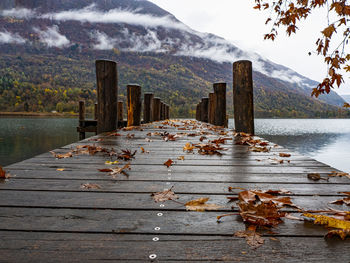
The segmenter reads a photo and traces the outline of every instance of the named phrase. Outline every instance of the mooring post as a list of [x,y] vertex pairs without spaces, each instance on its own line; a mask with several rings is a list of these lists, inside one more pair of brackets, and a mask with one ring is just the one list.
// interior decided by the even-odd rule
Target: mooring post
[[142,106],[141,99],[141,88],[139,85],[135,84],[131,84],[127,85],[127,103],[128,107],[127,122],[127,126],[139,126],[141,123],[141,110]]
[[160,98],[155,97],[153,100],[153,112],[152,110],[153,114],[153,121],[159,121],[160,119],[160,113],[161,103],[160,105],[161,101]]
[[96,102],[94,105],[94,120],[97,120],[98,118],[98,105]]
[[170,119],[169,116],[169,105],[166,104],[166,119],[169,120]]
[[152,117],[153,102],[154,94],[152,93],[145,93],[144,96],[144,108],[143,119],[144,123],[147,123],[152,122]]
[[[80,128],[84,127],[85,115],[85,102],[83,101],[79,101],[79,126]],[[85,132],[79,132],[79,140],[82,140],[86,138],[85,136]]]
[[201,106],[202,102],[201,101],[198,103],[199,107],[199,114],[198,115],[199,121],[202,121],[202,110]]
[[197,121],[200,121],[200,107],[199,102],[196,106],[196,117],[195,117]]
[[214,124],[215,112],[215,93],[209,93],[209,97],[208,110],[208,123],[213,124]]
[[113,61],[103,60],[96,60],[96,68],[97,88],[98,110],[97,133],[112,131],[116,129],[118,121],[117,118],[117,110],[118,84],[117,67],[117,63]]
[[216,83],[212,86],[214,86],[214,93],[215,93],[214,97],[215,103],[214,101],[215,106],[214,123],[214,125],[219,126],[225,126],[226,118],[226,83]]
[[252,66],[252,62],[247,60],[241,60],[233,63],[233,98],[234,112],[235,128],[236,132],[243,132],[251,134],[254,134],[254,116],[253,93]]
[[164,118],[164,104],[161,100],[160,105],[160,120],[163,120]]
[[162,120],[165,120],[166,118],[166,105],[163,101],[162,106]]
[[201,121],[204,122],[208,123],[208,108],[209,98],[202,98],[201,103],[201,119],[202,117]]
[[118,119],[118,127],[122,127],[123,125],[124,118],[123,115],[123,103],[122,101],[118,101],[117,115]]

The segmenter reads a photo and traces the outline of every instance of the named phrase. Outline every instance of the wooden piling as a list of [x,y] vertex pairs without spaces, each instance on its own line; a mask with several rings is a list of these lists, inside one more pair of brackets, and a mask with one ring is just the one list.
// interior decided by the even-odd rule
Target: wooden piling
[[127,126],[139,126],[141,123],[141,110],[142,106],[141,101],[141,88],[139,85],[135,84],[131,84],[127,85],[127,101],[128,109],[127,122]]
[[164,104],[161,100],[160,105],[160,120],[163,120],[164,118]]
[[122,101],[118,101],[118,108],[117,112],[118,120],[118,127],[124,126],[123,125],[124,118],[123,115],[123,103]]
[[160,98],[155,97],[153,100],[153,121],[159,121],[160,119],[161,102]]
[[98,105],[96,102],[94,105],[94,120],[97,120],[98,118]]
[[170,119],[169,113],[170,107],[169,105],[166,105],[166,118],[167,120]]
[[154,94],[152,93],[145,93],[144,96],[144,110],[143,119],[144,123],[147,123],[152,122],[153,114],[152,115],[153,106],[153,102]]
[[201,121],[202,121],[202,114],[201,109],[202,111],[201,107],[201,103],[203,102],[199,102],[198,105],[199,110],[198,111],[198,120]]
[[202,98],[201,103],[201,121],[204,122],[208,123],[208,108],[209,98]]
[[97,133],[112,131],[117,128],[117,108],[118,84],[117,67],[117,63],[113,61],[103,60],[96,60],[96,68],[97,88],[98,110]]
[[226,83],[216,83],[212,86],[214,86],[214,90],[215,96],[214,94],[215,105],[214,124],[214,125],[219,126],[225,126],[226,118]]
[[233,100],[234,110],[235,128],[237,132],[243,132],[251,134],[254,134],[254,116],[253,93],[252,66],[252,62],[247,60],[241,60],[233,63]]
[[209,93],[209,97],[208,110],[208,123],[213,124],[214,124],[215,112],[215,93]]
[[[84,125],[85,115],[85,102],[83,101],[79,101],[79,127],[82,127]],[[85,132],[81,132],[80,130],[79,135],[79,140],[82,140],[86,138],[85,136]]]

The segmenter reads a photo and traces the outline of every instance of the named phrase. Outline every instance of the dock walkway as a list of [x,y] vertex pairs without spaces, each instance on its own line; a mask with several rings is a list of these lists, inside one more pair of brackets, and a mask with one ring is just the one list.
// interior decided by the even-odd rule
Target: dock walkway
[[[305,209],[319,210],[329,207],[342,210],[349,210],[346,206],[332,205],[328,203],[345,196],[339,192],[350,191],[350,180],[345,177],[330,177],[329,181],[324,180],[314,181],[307,178],[307,173],[319,173],[323,178],[336,169],[271,143],[267,145],[269,152],[259,152],[249,151],[248,146],[235,144],[232,131],[225,129],[215,129],[211,126],[193,121],[166,121],[144,125],[140,128],[121,130],[115,133],[103,134],[54,150],[57,158],[72,151],[72,157],[57,159],[49,152],[4,168],[12,176],[0,184],[0,262],[221,262],[350,262],[350,239],[343,241],[338,238],[324,239],[326,229],[321,226],[287,219],[271,230],[262,231],[264,244],[253,250],[243,238],[235,237],[234,233],[246,228],[239,215],[227,216],[217,222],[217,216],[238,211],[237,206],[228,200],[227,196],[233,196],[244,189],[278,190],[283,188],[292,192],[291,198],[295,204]],[[184,151],[183,146],[204,143],[220,138],[233,138],[220,145],[222,155],[199,154],[195,147],[192,153]],[[215,210],[202,212],[186,210],[185,203],[202,197],[210,197],[208,203],[221,206]],[[179,198],[173,201],[155,202],[152,193],[161,192],[170,188]],[[117,160],[115,154],[127,149],[126,158],[112,165],[105,162]],[[287,208],[292,215],[301,216],[295,208]],[[290,153],[290,157],[281,158],[278,153]],[[170,159],[175,163],[168,167],[164,163]],[[115,167],[125,168],[122,172]],[[130,162],[130,171],[126,166]],[[98,169],[107,169],[103,173]],[[230,193],[227,187],[233,187]],[[133,159],[132,154],[137,150]]]

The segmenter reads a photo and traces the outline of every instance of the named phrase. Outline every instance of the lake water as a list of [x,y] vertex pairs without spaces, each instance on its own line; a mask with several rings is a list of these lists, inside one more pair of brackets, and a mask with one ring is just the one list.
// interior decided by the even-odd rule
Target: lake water
[[[256,134],[268,140],[325,163],[344,171],[350,172],[350,119],[256,119],[255,124]],[[77,119],[57,118],[27,118],[0,118],[0,165],[3,166],[26,159],[41,153],[69,144],[78,140],[78,134],[75,129],[78,123]],[[230,120],[229,127],[233,129],[233,120]]]

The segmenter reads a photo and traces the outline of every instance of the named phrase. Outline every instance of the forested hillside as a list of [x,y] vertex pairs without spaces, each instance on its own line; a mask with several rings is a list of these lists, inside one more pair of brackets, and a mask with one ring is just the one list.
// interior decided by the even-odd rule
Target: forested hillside
[[91,108],[96,99],[94,60],[99,59],[110,59],[118,62],[119,74],[120,99],[125,101],[125,88],[128,83],[139,83],[145,91],[153,92],[171,106],[172,117],[194,117],[195,104],[212,90],[212,82],[223,81],[228,82],[228,110],[232,117],[232,62],[239,59],[248,59],[253,61],[254,94],[256,117],[349,117],[349,111],[339,108],[345,101],[334,92],[316,99],[310,97],[311,90],[317,83],[285,67],[265,59],[254,53],[245,52],[224,39],[211,34],[197,32],[186,26],[166,11],[147,1],[122,0],[97,1],[93,0],[6,0],[0,4],[0,55],[0,111],[33,111],[46,112],[55,110],[61,112],[76,112],[79,99],[85,99]]

